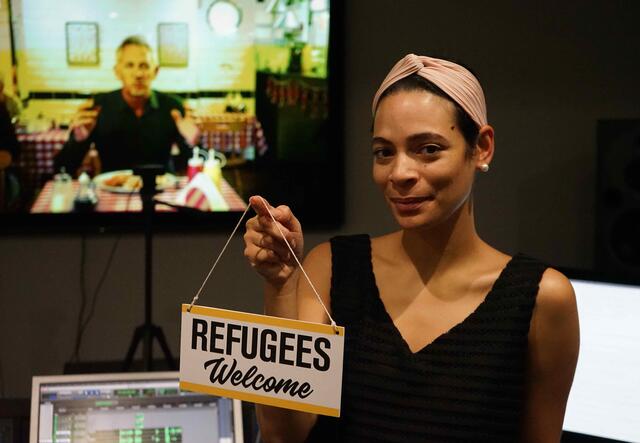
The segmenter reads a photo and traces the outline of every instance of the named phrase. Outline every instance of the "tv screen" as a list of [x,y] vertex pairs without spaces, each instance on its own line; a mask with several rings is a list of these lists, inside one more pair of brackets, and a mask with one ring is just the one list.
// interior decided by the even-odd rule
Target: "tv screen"
[[0,77],[3,81],[5,107],[1,107],[0,180],[0,221],[13,228],[38,230],[142,226],[140,213],[145,199],[155,210],[154,222],[158,228],[184,226],[214,228],[231,226],[245,209],[250,195],[261,194],[275,204],[288,204],[309,227],[336,227],[342,222],[342,165],[340,99],[340,2],[327,0],[153,0],[141,3],[116,0],[50,2],[45,0],[10,0],[7,8],[0,8],[0,47]]
[[[640,441],[640,428],[637,421],[640,416],[640,386],[638,372],[640,365],[640,328],[636,315],[640,310],[640,283],[615,283],[599,280],[595,277],[569,271],[575,291],[580,324],[581,344],[577,367],[567,406],[563,428],[571,433],[596,437],[605,441],[633,442]],[[567,441],[582,441],[577,439]]]

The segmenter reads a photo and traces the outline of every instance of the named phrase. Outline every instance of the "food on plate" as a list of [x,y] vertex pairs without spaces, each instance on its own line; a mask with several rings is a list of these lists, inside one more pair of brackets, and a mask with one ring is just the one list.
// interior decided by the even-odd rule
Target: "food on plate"
[[[142,186],[142,180],[140,176],[132,174],[130,171],[125,171],[120,173],[111,173],[109,176],[97,181],[98,186],[108,190],[114,190],[118,192],[130,192],[139,191]],[[172,174],[165,174],[156,177],[156,187],[159,189],[165,189],[175,184],[176,180]]]
[[106,186],[120,188],[124,190],[136,190],[140,189],[142,185],[142,181],[140,176],[130,174],[126,174],[116,174],[105,180],[102,183]]

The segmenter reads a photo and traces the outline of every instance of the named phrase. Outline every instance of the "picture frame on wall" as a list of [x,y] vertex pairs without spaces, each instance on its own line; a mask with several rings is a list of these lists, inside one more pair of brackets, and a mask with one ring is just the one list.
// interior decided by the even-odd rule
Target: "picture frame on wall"
[[184,67],[188,66],[189,52],[189,32],[188,23],[159,23],[157,27],[158,37],[158,60],[160,66],[177,67]]
[[98,23],[94,22],[65,22],[66,52],[67,64],[71,66],[96,66],[100,64],[99,51],[99,30]]

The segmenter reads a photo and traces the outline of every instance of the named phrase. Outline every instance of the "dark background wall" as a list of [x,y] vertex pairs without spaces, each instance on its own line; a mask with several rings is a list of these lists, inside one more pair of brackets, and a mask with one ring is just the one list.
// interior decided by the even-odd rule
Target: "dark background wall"
[[[594,262],[596,149],[596,120],[608,118],[640,118],[640,91],[637,80],[640,69],[639,2],[610,0],[553,2],[471,1],[429,2],[422,0],[350,0],[346,2],[345,33],[345,98],[346,218],[342,233],[367,232],[376,235],[395,228],[370,178],[370,102],[379,82],[396,60],[408,52],[452,57],[472,67],[484,86],[489,109],[489,119],[497,131],[497,152],[490,173],[480,176],[476,190],[478,230],[485,239],[506,252],[524,251],[559,266],[590,268]],[[75,323],[80,303],[80,235],[59,236],[0,236],[0,395],[6,397],[28,397],[31,375],[60,373],[72,353]],[[113,263],[97,301],[95,315],[86,332],[80,356],[82,361],[123,359],[135,326],[143,321],[143,237],[128,234],[120,239]],[[181,233],[158,236],[155,245],[155,295],[154,318],[164,329],[173,350],[178,352],[179,304],[190,301],[228,235]],[[204,305],[261,312],[261,283],[243,260],[241,238],[235,239],[201,298]],[[87,293],[92,294],[116,237],[110,234],[87,237]],[[306,237],[309,248],[335,232],[312,232]]]

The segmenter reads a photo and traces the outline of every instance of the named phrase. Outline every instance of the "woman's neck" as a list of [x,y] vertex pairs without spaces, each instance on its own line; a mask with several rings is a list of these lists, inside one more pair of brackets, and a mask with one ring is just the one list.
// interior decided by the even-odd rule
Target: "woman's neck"
[[449,269],[452,265],[461,263],[472,258],[482,247],[484,243],[479,237],[475,228],[474,216],[471,202],[468,201],[446,221],[435,227],[413,229],[400,231],[399,236],[400,246],[407,258],[411,260],[418,269],[422,269],[431,274],[439,270]]

